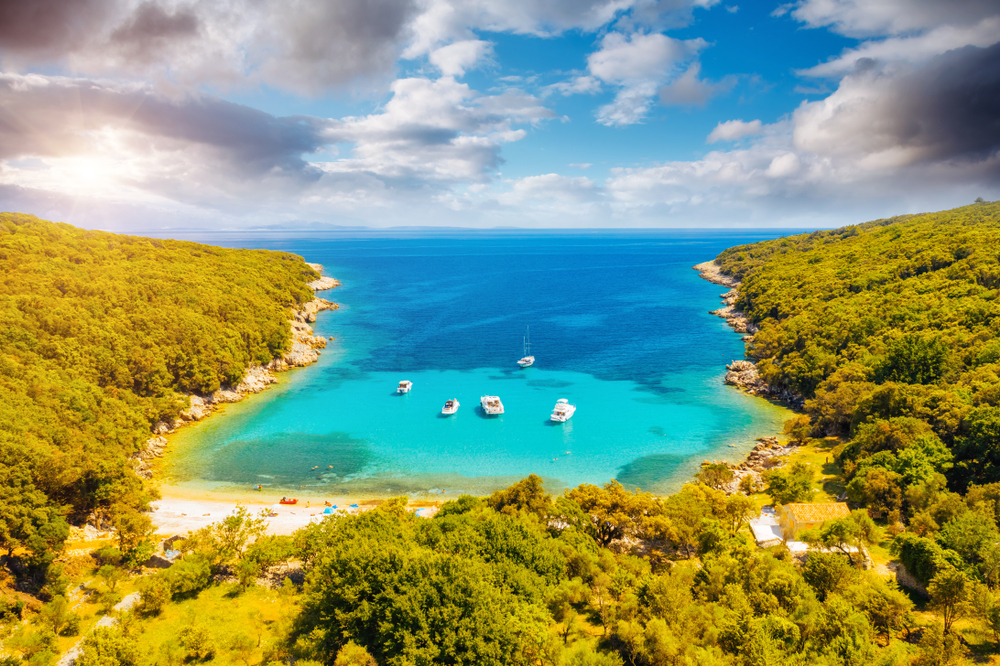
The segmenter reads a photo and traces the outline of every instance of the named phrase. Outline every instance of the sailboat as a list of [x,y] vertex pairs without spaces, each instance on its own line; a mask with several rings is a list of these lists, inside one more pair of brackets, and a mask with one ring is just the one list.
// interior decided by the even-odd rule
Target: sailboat
[[535,362],[535,357],[530,354],[530,327],[526,327],[526,334],[523,340],[524,348],[524,357],[517,361],[518,365],[522,368],[530,367]]

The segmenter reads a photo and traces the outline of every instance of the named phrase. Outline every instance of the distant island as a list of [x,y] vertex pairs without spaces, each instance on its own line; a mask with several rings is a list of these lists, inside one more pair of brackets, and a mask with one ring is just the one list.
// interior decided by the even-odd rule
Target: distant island
[[1000,203],[981,202],[949,211],[905,216],[730,248],[699,269],[726,287],[721,315],[745,336],[746,359],[734,359],[719,380],[798,409],[785,426],[786,441],[764,441],[741,466],[711,461],[677,494],[659,497],[612,481],[551,495],[534,474],[488,497],[465,496],[420,513],[402,496],[359,507],[317,508],[321,519],[289,536],[268,533],[265,517],[242,508],[191,534],[156,534],[146,511],[155,494],[145,461],[160,434],[220,403],[267,384],[269,370],[305,361],[326,343],[306,328],[319,310],[336,306],[315,297],[314,288],[334,285],[298,256],[91,232],[18,214],[0,214],[0,427],[5,578],[2,652],[33,664],[55,663],[61,655],[84,666],[225,661],[253,664],[544,664],[552,666],[658,666],[662,664],[955,664],[986,660],[1000,644]]

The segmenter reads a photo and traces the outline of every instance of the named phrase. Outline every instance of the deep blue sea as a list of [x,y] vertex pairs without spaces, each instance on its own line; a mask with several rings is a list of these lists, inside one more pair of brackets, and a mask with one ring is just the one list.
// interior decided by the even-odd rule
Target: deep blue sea
[[[711,259],[726,247],[782,235],[770,229],[766,232],[703,231],[567,233],[489,232],[348,232],[298,239],[187,236],[192,239],[219,245],[291,251],[320,264],[343,285],[319,295],[342,304],[339,310],[320,314],[316,334],[335,337],[316,365],[282,374],[280,385],[175,434],[165,468],[170,484],[184,490],[243,491],[259,483],[269,490],[335,498],[363,498],[403,494],[420,498],[489,493],[533,472],[543,477],[549,490],[616,479],[629,487],[667,493],[689,479],[703,459],[738,459],[754,445],[754,438],[779,432],[788,411],[723,385],[724,364],[743,355],[741,337],[712,314],[724,289],[700,278],[690,266]],[[547,417],[560,397],[578,406],[570,422],[553,425]],[[478,409],[481,394],[500,395],[507,413],[489,418]],[[528,325],[535,365],[524,370],[517,366]],[[440,408],[451,397],[462,403],[457,415],[441,417]],[[414,382],[410,394],[396,395],[395,386],[404,379]]]

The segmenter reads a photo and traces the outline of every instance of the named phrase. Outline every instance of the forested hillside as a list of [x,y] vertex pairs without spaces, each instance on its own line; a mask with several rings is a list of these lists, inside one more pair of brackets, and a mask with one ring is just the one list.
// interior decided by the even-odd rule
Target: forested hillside
[[891,433],[903,429],[912,437],[931,433],[946,445],[956,459],[948,474],[953,489],[964,490],[968,484],[1000,481],[1000,203],[982,203],[937,213],[903,216],[830,231],[821,231],[726,250],[717,258],[724,271],[743,280],[737,304],[761,329],[748,345],[748,355],[757,359],[760,373],[771,384],[790,387],[805,397],[814,432],[857,437],[849,453],[854,458],[901,445],[867,440],[904,437]]
[[269,251],[231,250],[192,243],[123,236],[43,221],[31,215],[0,213],[0,547],[11,549],[23,546],[40,557],[66,535],[64,516],[119,504],[141,507],[144,495],[126,460],[150,435],[151,424],[186,407],[181,392],[208,392],[239,380],[248,363],[267,363],[289,345],[289,307],[314,297],[306,282],[319,277],[299,256]]

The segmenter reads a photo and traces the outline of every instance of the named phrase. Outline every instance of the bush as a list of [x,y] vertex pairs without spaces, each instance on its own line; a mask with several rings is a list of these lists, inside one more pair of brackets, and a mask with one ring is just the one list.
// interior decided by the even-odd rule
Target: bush
[[206,587],[211,580],[211,570],[208,557],[200,553],[192,553],[186,555],[163,573],[158,575],[163,576],[168,580],[172,594],[180,596],[193,595]]
[[178,639],[185,650],[188,658],[193,659],[204,660],[213,656],[215,652],[215,644],[211,637],[205,629],[195,626],[188,626],[181,629],[178,635]]
[[788,468],[779,468],[766,471],[761,475],[766,485],[766,491],[776,503],[783,504],[807,501],[812,495],[812,489],[813,473],[806,465],[800,462],[795,462]]
[[97,626],[83,642],[83,653],[76,663],[80,666],[136,666],[139,662],[139,647],[135,640],[127,638],[117,628],[111,627]]
[[172,586],[170,580],[162,574],[143,577],[138,584],[138,590],[140,594],[140,602],[139,609],[142,614],[149,616],[159,615],[172,596]]

